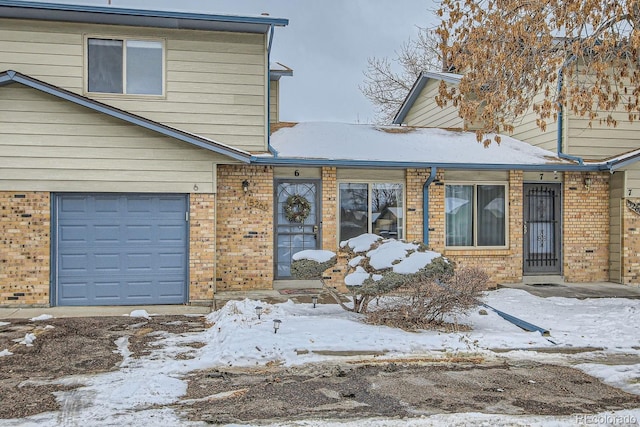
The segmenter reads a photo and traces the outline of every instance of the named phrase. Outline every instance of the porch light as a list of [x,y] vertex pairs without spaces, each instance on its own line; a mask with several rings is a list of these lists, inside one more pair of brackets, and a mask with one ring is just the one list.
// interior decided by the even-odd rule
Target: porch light
[[316,304],[318,303],[318,296],[313,294],[312,299],[313,308],[316,308]]
[[273,320],[274,334],[277,333],[278,329],[279,329],[281,324],[281,320],[277,319],[275,319]]
[[247,180],[243,180],[242,184],[242,188],[245,193],[247,193],[249,188],[249,181]]
[[589,190],[592,183],[592,181],[590,177],[586,177],[584,181],[585,188],[588,190]]
[[262,318],[261,317],[262,311],[263,308],[260,306],[256,306],[255,309],[258,319]]

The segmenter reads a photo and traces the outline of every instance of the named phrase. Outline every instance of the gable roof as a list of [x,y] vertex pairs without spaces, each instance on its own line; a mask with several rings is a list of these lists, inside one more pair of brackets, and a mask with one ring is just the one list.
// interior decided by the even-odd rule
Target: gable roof
[[257,33],[266,33],[274,26],[288,26],[288,20],[281,18],[272,18],[268,16],[247,16],[225,15],[139,9],[83,5],[47,3],[16,0],[0,0],[0,17],[87,23],[178,29],[185,29],[211,31],[223,31]]
[[12,70],[0,72],[0,87],[13,83],[18,83],[90,109],[161,134],[193,145],[234,159],[245,163],[249,163],[251,156],[248,152],[231,147],[213,140],[183,131],[122,110],[89,98],[85,97]]
[[417,78],[402,104],[400,108],[396,114],[392,123],[395,124],[402,124],[411,108],[412,108],[421,92],[424,88],[430,79],[441,80],[453,84],[458,84],[462,78],[463,75],[452,73],[426,71],[421,73],[419,77]]
[[475,132],[457,131],[435,128],[393,127],[339,123],[309,122],[281,127],[271,135],[271,145],[278,152],[276,156],[262,155],[253,157],[251,163],[277,165],[358,167],[396,169],[436,167],[450,169],[485,170],[538,170],[561,171],[595,171],[608,169],[606,164],[580,164],[560,158],[554,153],[531,145],[508,136],[502,136],[500,145],[494,143],[487,147],[477,141]]
[[293,76],[293,69],[279,62],[275,61],[270,61],[270,80],[275,81],[279,80],[282,76]]

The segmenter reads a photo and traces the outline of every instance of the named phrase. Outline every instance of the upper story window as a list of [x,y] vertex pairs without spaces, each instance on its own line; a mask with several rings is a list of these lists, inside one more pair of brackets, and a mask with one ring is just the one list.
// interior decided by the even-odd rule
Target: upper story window
[[164,79],[164,55],[163,42],[154,40],[114,39],[100,38],[87,38],[87,91],[93,93],[125,94],[136,95],[163,95]]
[[404,185],[400,183],[366,182],[344,182],[339,184],[339,223],[340,231],[339,240],[342,241],[366,233],[373,233],[386,238],[403,239],[404,209]]
[[506,203],[505,199],[507,186],[503,184],[474,184],[464,185],[446,185],[445,192],[446,234],[446,246],[451,247],[506,247],[507,226]]

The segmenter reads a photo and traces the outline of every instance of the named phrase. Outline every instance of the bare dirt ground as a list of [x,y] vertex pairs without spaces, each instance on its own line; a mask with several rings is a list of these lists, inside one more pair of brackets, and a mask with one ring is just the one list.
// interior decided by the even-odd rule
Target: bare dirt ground
[[[400,360],[377,363],[329,363],[290,368],[274,366],[252,369],[228,368],[194,372],[189,375],[187,396],[172,406],[187,419],[211,423],[254,422],[328,418],[409,417],[439,413],[476,412],[499,414],[528,414],[551,415],[587,414],[640,407],[640,398],[609,386],[577,370],[565,367],[495,358],[491,360],[470,356],[443,361],[426,360],[416,361]],[[117,369],[122,358],[114,341],[126,335],[134,358],[149,354],[157,337],[153,332],[183,333],[198,332],[206,326],[202,317],[160,316],[150,319],[119,317],[52,319],[46,321],[12,320],[9,325],[0,326],[0,350],[8,348],[14,355],[0,358],[0,418],[17,418],[60,409],[52,392],[71,388],[67,386],[38,385],[38,380],[49,380],[77,374],[95,374]],[[17,342],[28,332],[38,336],[31,348]]]

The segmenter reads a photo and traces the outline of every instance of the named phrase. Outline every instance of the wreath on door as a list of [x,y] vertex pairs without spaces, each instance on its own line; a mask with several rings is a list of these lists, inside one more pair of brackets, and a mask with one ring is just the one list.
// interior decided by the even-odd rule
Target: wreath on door
[[290,222],[294,222],[301,223],[310,216],[311,209],[311,205],[309,201],[303,196],[299,195],[292,195],[287,198],[284,206],[284,210],[286,218]]

